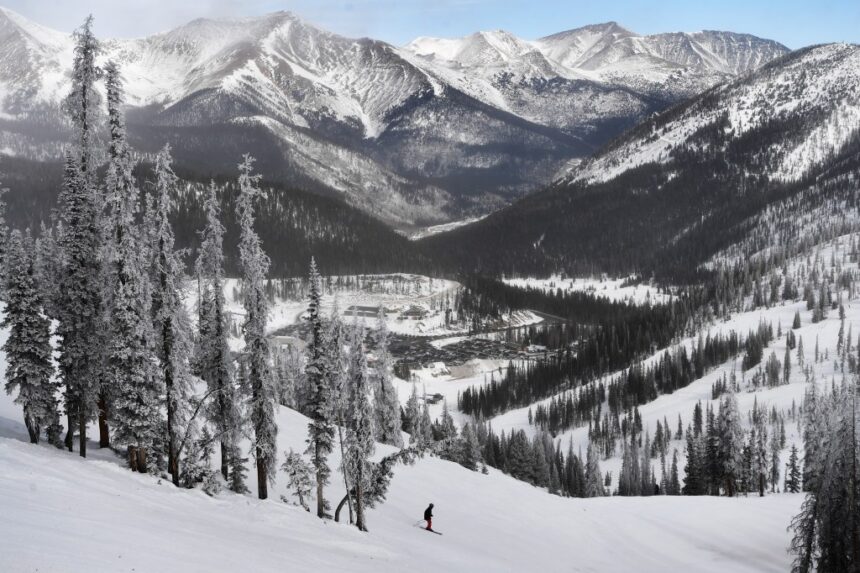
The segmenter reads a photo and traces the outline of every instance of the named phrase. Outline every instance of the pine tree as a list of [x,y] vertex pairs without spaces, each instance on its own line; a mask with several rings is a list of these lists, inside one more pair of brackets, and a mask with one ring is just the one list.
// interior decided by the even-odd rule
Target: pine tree
[[126,140],[121,108],[123,102],[121,82],[117,68],[109,63],[106,80],[109,120],[111,133],[110,159],[106,176],[106,185],[110,215],[111,243],[105,251],[109,270],[107,290],[109,337],[107,351],[109,384],[101,389],[102,397],[110,406],[111,416],[116,426],[116,441],[127,446],[130,469],[136,471],[147,472],[147,457],[158,440],[161,424],[159,401],[162,391],[162,380],[155,367],[156,361],[151,310],[152,296],[144,248],[136,222],[139,205],[139,193],[132,172],[133,164]]
[[367,531],[365,516],[365,492],[369,487],[371,472],[369,459],[375,448],[373,437],[373,413],[369,399],[369,384],[366,360],[363,344],[364,336],[363,329],[355,328],[350,346],[349,393],[347,456],[346,460],[354,494],[356,517],[356,527],[362,531]]
[[315,261],[311,258],[309,278],[309,304],[306,318],[310,325],[311,332],[307,347],[308,358],[305,371],[309,390],[309,416],[311,420],[308,429],[308,452],[316,473],[317,497],[317,515],[321,518],[326,516],[327,503],[324,497],[324,487],[327,483],[331,472],[326,459],[333,449],[334,430],[331,418],[332,411],[328,372],[329,366],[325,350],[326,346],[322,322],[320,280]]
[[796,445],[793,444],[791,449],[785,476],[784,491],[788,493],[798,493],[801,489],[801,475],[798,463],[798,451]]
[[423,432],[421,429],[421,413],[417,391],[417,387],[414,382],[412,386],[412,391],[406,405],[405,412],[406,429],[410,434],[410,444],[421,445],[423,442]]
[[179,440],[181,429],[190,423],[190,400],[193,390],[189,362],[191,353],[190,326],[184,303],[181,284],[183,264],[179,254],[174,249],[175,239],[169,216],[178,179],[173,172],[169,146],[165,146],[158,154],[156,160],[156,181],[154,202],[149,224],[148,241],[153,250],[151,263],[153,267],[153,300],[152,305],[155,327],[156,348],[165,390],[165,400],[168,466],[174,484],[178,486],[181,472],[179,461]]
[[376,421],[377,441],[398,447],[402,447],[403,443],[400,425],[400,405],[396,390],[391,382],[391,360],[388,348],[388,332],[383,310],[380,308],[377,324],[376,341],[376,362],[374,372],[374,406]]
[[76,148],[77,156],[75,160],[85,185],[92,190],[95,179],[94,142],[97,136],[96,129],[100,116],[100,96],[94,85],[103,73],[95,62],[101,51],[101,47],[92,30],[93,18],[90,14],[82,25],[72,34],[75,43],[72,76],[72,90],[65,99],[64,107],[75,128]]
[[28,431],[31,443],[39,443],[42,432],[46,430],[50,443],[59,446],[61,429],[56,396],[57,386],[53,379],[52,349],[50,343],[50,322],[43,312],[41,296],[34,275],[33,255],[30,248],[25,244],[20,232],[16,230],[10,236],[5,254],[8,265],[5,280],[6,313],[0,326],[9,329],[8,337],[3,345],[7,360],[5,389],[8,395],[17,390],[16,403],[22,405],[25,424]]
[[[343,352],[345,335],[342,321],[340,317],[336,299],[328,324],[328,328],[325,334],[326,351],[329,367],[327,371],[332,403],[332,421],[337,425],[338,441],[342,460],[346,460],[344,429],[347,424],[349,403],[348,378],[349,357]],[[345,491],[350,492],[351,488],[347,464],[341,462],[341,468],[344,481]],[[350,525],[354,522],[352,495],[347,495],[346,499],[348,504]]]
[[749,449],[752,455],[751,462],[751,469],[752,485],[759,493],[763,498],[766,487],[768,477],[767,445],[767,436],[763,424],[754,424],[750,434]]
[[[7,267],[7,261],[6,254],[10,237],[8,225],[6,220],[7,204],[5,197],[8,190],[0,184],[0,270],[6,271]],[[0,284],[0,294],[4,294],[5,284]]]
[[585,492],[585,497],[593,497],[604,496],[605,492],[601,472],[599,466],[598,455],[590,441],[586,453]]
[[[442,418],[441,422],[438,426],[438,431],[434,437],[442,443],[442,458],[458,462],[458,448],[456,443],[458,432],[452,416],[447,404],[447,400],[443,400]],[[426,422],[422,418],[422,424]]]
[[674,495],[676,496],[681,494],[681,488],[679,480],[678,465],[678,454],[676,449],[673,453],[670,475],[670,479],[668,485],[667,495]]
[[819,467],[818,462],[822,444],[826,438],[824,432],[824,405],[818,395],[816,379],[810,378],[806,392],[803,411],[803,427],[804,459],[802,473],[802,485],[803,491],[812,491],[817,487]]
[[101,48],[92,31],[92,16],[74,34],[75,45],[72,78],[72,88],[63,105],[75,129],[75,155],[67,155],[60,201],[63,232],[60,242],[63,262],[59,302],[60,370],[65,389],[65,407],[69,423],[65,443],[72,452],[74,427],[79,430],[79,454],[86,458],[87,424],[94,413],[100,377],[101,342],[99,334],[101,310],[101,270],[99,254],[99,205],[95,182],[95,168],[92,157],[100,99],[95,84],[101,73],[94,61]]
[[688,426],[686,438],[686,459],[684,485],[681,492],[685,495],[704,495],[708,493],[708,482],[706,474],[706,461],[704,453],[703,437],[695,437],[695,432]]
[[472,424],[467,422],[464,426],[462,431],[461,450],[458,461],[463,466],[473,471],[477,471],[478,465],[482,460],[479,442]]
[[731,497],[735,494],[742,463],[742,455],[744,440],[736,398],[733,391],[729,391],[721,404],[718,429],[719,441],[719,457],[727,495]]
[[650,462],[650,438],[646,432],[646,437],[644,446],[641,452],[640,476],[641,484],[639,489],[640,495],[647,496],[651,496],[654,492],[652,474],[652,470]]
[[266,327],[269,311],[265,283],[270,264],[270,260],[263,250],[258,236],[254,229],[254,201],[260,194],[258,183],[260,176],[252,173],[254,159],[246,154],[243,161],[239,166],[239,194],[236,207],[240,230],[239,249],[243,283],[243,301],[246,317],[243,327],[245,343],[245,361],[247,369],[247,379],[243,381],[249,400],[250,419],[254,430],[254,441],[252,449],[256,462],[258,493],[259,499],[266,499],[268,494],[268,482],[274,482],[277,440],[277,427],[274,410],[277,400],[270,364],[270,352],[266,335]]
[[59,288],[62,272],[62,254],[56,239],[58,231],[62,229],[60,221],[55,228],[49,227],[42,224],[39,237],[36,241],[34,264],[34,276],[41,294],[42,304],[46,315],[53,319],[58,319],[60,315],[57,305],[60,300]]
[[781,446],[779,433],[774,430],[771,434],[769,445],[769,454],[770,472],[769,477],[772,492],[775,492],[780,476],[780,454]]
[[[220,221],[220,210],[216,187],[213,182],[209,187],[204,206],[206,225],[203,231],[195,268],[198,285],[198,333],[195,352],[195,373],[207,382],[207,395],[212,397],[206,412],[208,419],[215,429],[215,436],[220,442],[221,472],[224,479],[230,481],[236,494],[248,491],[242,478],[245,473],[238,447],[238,439],[241,429],[240,418],[235,394],[234,375],[228,342],[227,318],[225,309],[223,237],[225,230]],[[230,476],[231,467],[236,471]]]
[[817,426],[816,433],[826,437],[810,462],[816,464],[813,483],[804,485],[808,492],[800,512],[792,522],[791,528],[794,532],[791,548],[796,557],[793,569],[797,571],[856,571],[860,564],[860,485],[858,479],[858,456],[860,445],[857,435],[857,379],[842,384],[825,403],[820,403],[814,422]]
[[[291,448],[290,453],[285,453],[285,459],[281,469],[287,474],[288,480],[288,490],[293,491],[299,501],[299,505],[309,512],[310,510],[307,500],[310,496],[313,489],[313,471],[310,465],[303,460],[300,454],[295,453]],[[286,497],[282,497],[283,501],[287,501]]]

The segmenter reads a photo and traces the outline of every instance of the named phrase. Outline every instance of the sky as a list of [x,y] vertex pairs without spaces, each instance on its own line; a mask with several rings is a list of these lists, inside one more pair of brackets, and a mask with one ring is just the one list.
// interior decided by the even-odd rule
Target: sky
[[89,12],[95,16],[97,33],[104,37],[139,37],[170,29],[199,17],[218,18],[252,17],[280,10],[289,10],[321,28],[350,37],[370,37],[401,45],[419,36],[459,37],[480,30],[504,29],[526,39],[532,39],[580,26],[614,20],[632,31],[643,34],[675,31],[720,30],[749,33],[778,41],[793,49],[812,44],[839,41],[860,43],[860,0],[673,0],[651,1],[628,0],[247,0],[0,0],[0,4],[44,25],[63,31],[71,31]]

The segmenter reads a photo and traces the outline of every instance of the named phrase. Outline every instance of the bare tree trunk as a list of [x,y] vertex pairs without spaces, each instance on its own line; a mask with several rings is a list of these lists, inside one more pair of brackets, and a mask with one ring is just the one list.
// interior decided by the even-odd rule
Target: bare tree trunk
[[98,402],[98,422],[100,439],[99,444],[100,448],[110,447],[110,439],[107,415],[107,407],[105,398],[103,394],[100,394]]
[[138,458],[136,448],[132,446],[128,446],[127,451],[129,467],[133,472],[138,472]]
[[[353,509],[351,496],[348,493],[350,490],[347,473],[346,471],[344,462],[345,458],[345,454],[343,444],[343,439],[342,424],[338,424],[339,441],[341,454],[343,479],[344,477],[345,490],[347,493],[345,497],[347,501],[349,512],[349,523],[354,524],[353,515]],[[337,514],[335,520],[339,522]]]
[[261,448],[258,446],[256,450],[257,456],[256,464],[257,468],[258,494],[258,498],[262,500],[266,500],[268,495],[267,490],[267,460],[263,454]]
[[222,437],[220,442],[221,448],[221,473],[225,480],[229,479],[228,478],[228,465],[230,448],[228,448],[226,441],[227,438]]
[[140,473],[147,473],[147,448],[137,448],[137,459],[138,457],[137,466],[137,471]]
[[[321,473],[318,469],[316,478],[317,486],[317,513],[319,518],[325,518],[325,501],[323,496],[324,486]],[[315,451],[315,455],[316,467],[320,468],[321,464],[319,462],[321,459],[319,442],[316,444]]]
[[365,523],[363,501],[363,494],[361,484],[362,479],[361,470],[359,470],[359,474],[356,479],[355,494],[356,501],[355,505],[356,513],[356,527],[361,531],[367,532],[367,528]]
[[74,438],[74,417],[70,411],[67,415],[67,432],[64,440],[65,446],[69,452],[73,452]]
[[350,497],[349,492],[344,497],[339,503],[336,509],[334,516],[335,522],[339,522],[340,513],[343,507],[347,502]]
[[29,415],[26,408],[24,412],[24,417],[25,425],[27,429],[29,436],[30,442],[34,444],[39,444],[40,430],[38,424],[35,424]]
[[79,435],[79,448],[80,456],[86,458],[87,443],[86,445],[87,433],[87,422],[86,417],[80,409],[78,413]]

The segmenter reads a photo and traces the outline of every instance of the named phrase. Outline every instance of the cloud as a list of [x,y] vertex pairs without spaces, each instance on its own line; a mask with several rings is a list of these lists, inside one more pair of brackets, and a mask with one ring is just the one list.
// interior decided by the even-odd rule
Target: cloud
[[512,0],[183,0],[5,0],[5,6],[36,22],[58,30],[69,32],[78,26],[89,13],[94,15],[96,33],[104,37],[139,37],[171,29],[197,18],[220,18],[253,17],[280,10],[289,10],[313,24],[336,33],[352,37],[367,36],[399,43],[421,34],[444,33],[447,25],[465,13],[491,15],[484,7],[492,5],[494,10]]

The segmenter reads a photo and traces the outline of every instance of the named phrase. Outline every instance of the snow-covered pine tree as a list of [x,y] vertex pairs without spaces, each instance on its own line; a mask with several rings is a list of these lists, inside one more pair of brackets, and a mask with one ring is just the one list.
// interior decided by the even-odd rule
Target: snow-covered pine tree
[[420,428],[421,420],[421,414],[416,384],[413,382],[412,387],[412,391],[406,405],[405,412],[406,429],[410,434],[410,444],[421,445],[423,438],[423,433]]
[[[425,446],[433,443],[434,439],[432,429],[432,423],[429,412],[429,407],[425,398],[420,418],[419,427],[421,429],[422,435],[421,440]],[[426,390],[425,395],[426,397]]]
[[181,285],[183,264],[180,255],[174,248],[175,238],[169,218],[178,177],[173,173],[170,149],[167,144],[158,154],[156,160],[156,182],[153,209],[150,218],[149,241],[152,249],[153,283],[153,300],[152,305],[155,327],[155,340],[165,392],[168,470],[175,485],[179,485],[180,471],[178,447],[182,431],[190,422],[190,397],[192,393],[192,380],[189,365],[191,350],[189,319],[184,304]]
[[[4,272],[7,268],[6,263],[6,254],[8,246],[9,236],[9,230],[6,219],[7,207],[5,196],[8,191],[8,188],[3,187],[1,182],[0,184],[0,271]],[[0,293],[2,293],[5,288],[5,284],[0,284]]]
[[[43,222],[40,231],[40,235],[36,242],[34,264],[34,272],[37,284],[40,289],[44,311],[48,317],[55,319],[59,317],[57,305],[60,298],[59,285],[61,278],[62,258],[59,246],[56,240],[57,232],[56,228],[46,226]],[[61,222],[57,222],[57,228],[61,229]]]
[[311,332],[307,347],[307,362],[305,370],[309,392],[309,416],[311,420],[308,427],[307,451],[316,474],[317,496],[317,515],[321,518],[326,516],[327,503],[324,497],[324,487],[328,482],[331,471],[326,460],[333,448],[334,430],[331,418],[332,412],[328,371],[329,367],[321,309],[321,300],[320,279],[315,261],[312,257],[310,265],[309,280],[309,303],[306,320],[310,323]]
[[94,144],[97,134],[97,125],[101,116],[100,107],[100,96],[94,84],[101,77],[102,71],[96,64],[96,58],[101,51],[101,47],[92,30],[93,18],[90,14],[81,27],[74,31],[73,38],[75,43],[72,76],[72,88],[64,102],[64,107],[76,130],[76,163],[85,184],[92,189],[95,181]]
[[38,443],[43,431],[47,432],[48,439],[53,445],[61,446],[58,406],[55,394],[57,386],[53,379],[52,349],[50,342],[50,321],[43,313],[41,294],[34,276],[33,254],[19,231],[15,230],[11,234],[7,245],[5,283],[6,313],[0,326],[9,329],[8,337],[2,347],[7,359],[5,389],[8,395],[17,390],[17,395],[14,401],[22,406],[25,424],[28,431],[31,443]]
[[676,496],[681,494],[681,488],[679,480],[678,463],[678,453],[676,449],[673,453],[670,473],[670,477],[667,488],[667,495],[674,495]]
[[110,416],[116,427],[115,438],[118,443],[127,446],[129,465],[133,471],[146,472],[153,445],[159,440],[162,424],[160,405],[163,388],[155,351],[151,309],[152,297],[145,247],[136,221],[140,199],[135,179],[132,173],[133,162],[127,142],[121,107],[123,103],[121,78],[115,64],[109,63],[106,69],[106,85],[110,133],[110,157],[106,177],[106,187],[109,212],[110,245],[105,251],[108,268],[108,300],[109,332],[107,355],[108,384],[99,391],[109,400]]
[[[234,492],[243,493],[247,491],[242,477],[245,473],[241,456],[237,445],[240,433],[240,418],[236,401],[233,366],[227,339],[228,335],[227,318],[225,309],[223,237],[225,230],[220,220],[220,207],[217,188],[213,181],[209,187],[204,206],[206,221],[195,266],[198,285],[198,330],[194,361],[195,371],[207,384],[207,394],[212,397],[206,412],[208,420],[215,428],[215,436],[220,441],[221,473],[225,480],[229,480]],[[230,475],[231,468],[235,469],[235,476]]]
[[650,460],[650,437],[646,431],[645,443],[641,453],[640,476],[641,482],[640,491],[640,495],[646,496],[650,496],[654,494],[654,486],[652,476],[652,470]]
[[67,155],[60,201],[63,232],[60,242],[64,269],[61,275],[59,310],[60,369],[65,389],[65,404],[68,426],[65,442],[69,451],[73,451],[73,434],[76,426],[79,434],[79,454],[86,458],[87,424],[94,413],[100,376],[101,361],[94,359],[102,353],[99,332],[101,312],[101,269],[99,253],[99,202],[96,191],[93,147],[99,115],[100,97],[94,85],[101,73],[95,62],[100,46],[92,31],[92,15],[74,34],[75,45],[72,75],[72,89],[63,103],[75,129],[75,153]]
[[461,465],[473,471],[477,471],[478,465],[482,460],[480,450],[480,445],[474,429],[471,423],[467,422],[463,427],[460,443],[460,451],[458,456],[458,460]]
[[249,399],[250,419],[255,432],[252,452],[255,458],[257,470],[258,498],[267,499],[268,483],[274,481],[278,430],[274,415],[277,398],[270,363],[270,351],[266,334],[266,326],[269,312],[265,284],[270,264],[269,258],[263,251],[259,237],[254,229],[254,201],[261,193],[258,187],[259,174],[253,174],[253,157],[246,154],[239,168],[239,184],[240,190],[236,206],[240,232],[239,250],[243,284],[243,301],[246,317],[243,327],[247,378],[244,382]]
[[364,494],[371,476],[370,457],[375,451],[373,423],[374,419],[369,397],[369,385],[366,359],[363,342],[365,334],[361,327],[353,329],[350,345],[349,383],[348,432],[346,454],[346,462],[354,494],[356,521],[356,527],[362,531],[367,531],[365,516],[365,505]]
[[682,491],[683,495],[703,495],[707,493],[707,485],[704,473],[704,463],[701,437],[697,437],[694,431],[688,426],[686,438],[686,458],[684,484]]
[[852,380],[846,381],[827,398],[819,397],[819,414],[815,419],[818,433],[823,439],[816,456],[807,462],[815,463],[817,468],[800,513],[793,519],[791,528],[794,532],[791,549],[795,556],[793,571],[856,571],[860,565],[860,481],[858,477],[858,457],[860,445],[857,434],[858,385],[856,375]]
[[[329,367],[327,373],[331,392],[332,422],[337,426],[338,443],[341,456],[341,471],[344,483],[345,491],[352,492],[348,464],[344,463],[347,458],[346,452],[347,442],[347,437],[344,432],[349,418],[350,396],[348,371],[349,367],[350,356],[344,352],[344,346],[348,337],[339,313],[338,301],[335,299],[325,334],[326,351]],[[354,524],[354,518],[353,495],[346,495],[349,515],[349,523]],[[338,520],[338,513],[334,519]]]
[[[447,400],[443,400],[443,405],[441,421],[437,426],[438,429],[434,438],[441,442],[441,458],[454,461],[459,461],[459,448],[457,443],[458,431],[451,415],[447,404]],[[427,422],[422,419],[422,425]]]
[[817,462],[820,452],[820,444],[824,441],[823,428],[824,423],[823,398],[819,398],[816,379],[808,374],[807,386],[803,408],[803,429],[804,457],[802,473],[802,491],[812,491],[817,485],[819,466]]
[[775,427],[771,434],[768,446],[769,450],[769,457],[768,461],[770,465],[769,479],[771,484],[771,491],[776,493],[776,488],[779,481],[780,473],[780,451],[782,447],[779,433]]
[[731,388],[721,403],[717,428],[717,434],[719,438],[719,458],[727,496],[734,496],[737,490],[737,480],[741,471],[743,453],[744,437],[740,421],[740,416],[734,392]]
[[603,483],[602,474],[599,465],[598,454],[590,441],[586,453],[585,488],[585,497],[593,497],[604,496],[605,492]]
[[376,338],[376,361],[374,371],[374,408],[376,420],[375,428],[377,433],[376,438],[379,442],[399,447],[403,447],[400,418],[400,403],[391,379],[391,359],[388,349],[388,331],[383,309],[380,307],[377,323]]
[[751,474],[752,482],[750,485],[758,491],[759,495],[763,497],[766,489],[769,471],[767,455],[767,436],[766,429],[763,423],[758,423],[753,425],[750,435],[749,448],[752,456],[751,461]]
[[786,469],[784,485],[784,491],[787,493],[798,493],[801,489],[801,475],[799,465],[797,445],[792,444],[788,462]]
[[[301,455],[295,452],[291,449],[289,453],[285,453],[285,460],[280,469],[287,474],[288,480],[287,488],[295,494],[299,501],[299,505],[309,512],[310,510],[307,501],[313,490],[313,470],[311,466],[302,459]],[[282,501],[288,502],[287,496],[282,496]]]

